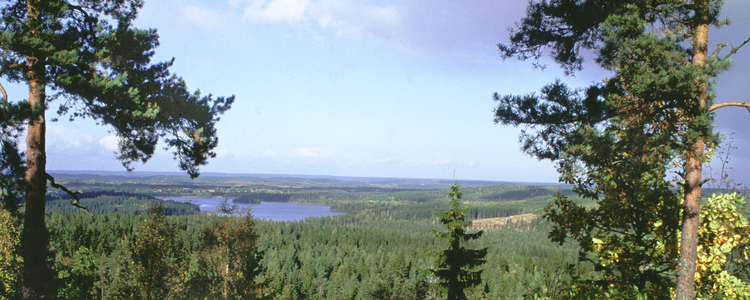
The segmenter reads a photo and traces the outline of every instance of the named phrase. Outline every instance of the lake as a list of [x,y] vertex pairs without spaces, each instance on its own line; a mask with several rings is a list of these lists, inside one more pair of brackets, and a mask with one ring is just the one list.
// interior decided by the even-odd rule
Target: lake
[[[231,202],[234,198],[226,198],[228,203],[236,205],[241,209],[249,206],[252,210],[252,214],[255,218],[278,221],[297,221],[309,217],[335,216],[334,215],[344,214],[344,212],[339,212],[331,211],[330,206],[300,204],[284,202],[262,202],[259,204],[236,204]],[[200,211],[206,211],[215,212],[221,202],[225,198],[210,198],[188,197],[158,197],[167,200],[172,200],[191,203],[200,206]]]

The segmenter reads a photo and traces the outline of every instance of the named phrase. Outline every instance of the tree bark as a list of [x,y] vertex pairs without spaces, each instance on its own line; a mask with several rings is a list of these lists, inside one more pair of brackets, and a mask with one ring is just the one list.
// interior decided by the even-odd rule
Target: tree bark
[[48,252],[48,238],[45,221],[46,167],[45,144],[45,125],[44,107],[45,95],[42,74],[33,70],[28,72],[29,80],[29,101],[33,112],[29,121],[26,142],[27,148],[26,152],[27,160],[26,180],[27,185],[24,219],[24,227],[21,235],[24,264],[24,299],[37,299],[50,292],[49,287],[53,281],[51,270],[47,264]]
[[[702,136],[694,142],[686,157],[685,196],[682,219],[682,225],[676,296],[677,300],[690,300],[695,299],[695,276],[697,259],[698,233],[700,222],[700,202],[702,195],[701,187],[702,181],[702,166],[705,142]],[[696,1],[696,24],[693,34],[693,64],[700,69],[705,65],[707,57],[709,23],[704,11],[707,7],[703,1]],[[696,80],[696,84],[700,85],[701,92],[696,100],[702,108],[707,109],[708,78],[703,77],[703,72],[699,70]]]

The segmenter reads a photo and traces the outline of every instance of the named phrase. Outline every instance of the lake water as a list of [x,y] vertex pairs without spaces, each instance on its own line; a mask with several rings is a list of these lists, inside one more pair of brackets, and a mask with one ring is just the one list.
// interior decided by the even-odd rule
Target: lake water
[[[282,202],[262,202],[259,204],[235,204],[231,202],[234,198],[227,198],[227,203],[236,205],[241,209],[250,206],[252,214],[255,218],[278,221],[297,221],[309,217],[315,217],[330,216],[344,214],[344,212],[339,212],[331,211],[330,206],[301,204]],[[215,212],[221,202],[225,198],[209,198],[187,197],[159,197],[166,200],[172,200],[191,203],[200,206],[200,211],[208,211]]]

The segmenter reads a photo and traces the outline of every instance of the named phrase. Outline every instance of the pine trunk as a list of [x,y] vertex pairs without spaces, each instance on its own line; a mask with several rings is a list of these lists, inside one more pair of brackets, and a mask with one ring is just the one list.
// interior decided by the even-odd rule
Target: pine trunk
[[[26,77],[29,89],[29,96],[28,100],[32,111],[28,122],[26,144],[27,168],[25,177],[27,184],[23,230],[21,234],[21,250],[24,261],[23,280],[23,299],[54,299],[54,274],[47,263],[49,255],[48,246],[48,236],[45,224],[46,165],[45,138],[45,102],[46,98],[45,87],[45,59],[43,54],[35,53],[25,57],[29,68]],[[34,1],[27,2],[28,24],[32,28],[31,32],[32,36],[41,33],[41,23]]]
[[[702,194],[701,188],[702,180],[702,158],[704,153],[705,141],[702,137],[694,143],[687,156],[685,184],[685,198],[683,210],[680,249],[676,295],[677,300],[690,300],[695,299],[695,276],[697,259],[698,233],[700,222],[700,202]],[[708,38],[709,25],[704,10],[708,6],[703,6],[701,1],[696,1],[696,16],[697,23],[693,35],[693,64],[698,67],[704,66],[707,58]],[[702,91],[697,100],[702,108],[707,108],[707,96],[708,90],[707,79],[701,76],[696,79],[696,84],[700,85]]]
[[45,95],[42,81],[34,71],[29,71],[29,101],[33,112],[28,125],[28,133],[26,141],[27,147],[26,153],[27,159],[26,179],[28,186],[26,193],[24,220],[24,227],[21,235],[24,264],[24,299],[37,299],[50,292],[48,287],[53,279],[47,263],[48,251],[48,238],[45,223],[46,165],[45,148],[45,127],[44,104]]

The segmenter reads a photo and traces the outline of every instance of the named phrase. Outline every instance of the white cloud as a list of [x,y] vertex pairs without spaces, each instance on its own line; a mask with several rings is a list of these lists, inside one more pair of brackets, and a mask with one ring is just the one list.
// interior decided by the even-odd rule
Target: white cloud
[[399,29],[402,17],[401,13],[397,7],[390,5],[381,6],[364,4],[349,0],[321,0],[312,5],[311,9],[311,13],[322,29],[332,28],[336,30],[340,33],[347,34],[356,37],[372,37],[380,39],[390,39]]
[[321,153],[323,150],[322,149],[302,148],[297,148],[299,149],[294,149],[288,152],[291,157],[304,158],[308,158],[319,157]]
[[46,135],[47,149],[51,151],[69,153],[74,155],[84,153],[93,150],[95,144],[92,136],[78,130],[56,125],[48,125],[46,129],[47,133]]
[[306,20],[306,12],[309,8],[310,2],[309,0],[274,0],[266,1],[262,0],[260,1],[252,1],[245,4],[243,18],[255,22],[286,23],[292,25],[301,24]]
[[270,157],[276,156],[276,152],[272,151],[274,150],[266,149],[263,154],[263,156]]
[[224,157],[225,157],[230,154],[230,150],[228,148],[224,147],[223,147],[216,151],[215,152],[219,158]]
[[115,135],[109,135],[99,140],[99,144],[103,147],[108,150],[115,151],[119,148],[119,138]]
[[480,0],[469,3],[446,0],[422,1],[404,1],[386,0],[375,3],[352,0],[229,0],[230,7],[241,10],[245,21],[282,24],[309,29],[316,35],[318,30],[329,31],[354,38],[371,39],[388,43],[399,48],[410,49],[429,49],[434,51],[465,55],[469,58],[476,55],[476,51],[495,57],[495,45],[508,37],[507,28],[512,27],[514,22],[522,17],[527,3],[523,1],[510,1]]
[[309,26],[316,25],[324,30],[331,29],[339,33],[357,37],[391,38],[401,21],[401,14],[396,6],[390,5],[375,5],[365,4],[352,0],[231,0],[230,5],[243,8],[243,19],[258,23],[280,23],[295,26]]
[[224,16],[220,13],[211,9],[194,5],[187,5],[179,8],[182,19],[199,27],[207,29],[219,29],[226,25],[226,16]]

